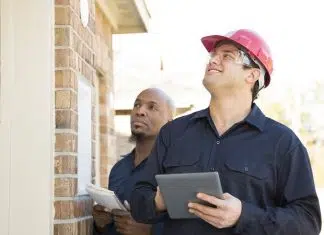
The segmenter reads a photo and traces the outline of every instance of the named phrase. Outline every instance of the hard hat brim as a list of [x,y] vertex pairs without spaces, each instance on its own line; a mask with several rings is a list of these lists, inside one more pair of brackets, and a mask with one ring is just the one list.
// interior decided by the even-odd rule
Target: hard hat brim
[[238,44],[230,38],[225,36],[219,35],[209,35],[211,36],[206,36],[202,38],[201,39],[202,43],[208,52],[210,52],[214,49],[216,44],[221,41],[226,40],[228,40],[236,44]]

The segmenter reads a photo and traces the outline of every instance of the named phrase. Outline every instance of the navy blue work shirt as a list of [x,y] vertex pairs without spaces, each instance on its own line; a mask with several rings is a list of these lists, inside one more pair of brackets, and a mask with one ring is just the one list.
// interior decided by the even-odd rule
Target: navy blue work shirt
[[[138,221],[153,223],[164,220],[164,234],[171,235],[187,235],[196,234],[213,235],[220,234],[224,235],[237,234],[262,235],[318,235],[321,228],[321,218],[318,198],[315,189],[311,167],[307,151],[296,135],[287,127],[265,116],[257,106],[253,103],[251,112],[244,120],[234,125],[220,137],[213,122],[208,108],[180,118],[168,123],[162,128],[140,179],[134,188],[131,199],[132,217]],[[154,202],[157,184],[154,176],[158,174],[203,172],[218,171],[220,175],[223,191],[227,192],[241,200],[242,204],[242,212],[236,225],[230,228],[218,229],[199,218],[195,219],[183,219],[171,220],[167,213],[157,213]]]
[[[108,189],[114,191],[117,196],[123,204],[125,200],[130,203],[131,192],[135,185],[141,172],[144,168],[145,162],[146,164],[147,159],[143,160],[138,166],[134,167],[134,151],[126,155],[114,165],[110,172],[109,179]],[[99,233],[96,228],[94,224],[94,235],[115,235],[120,234],[116,230],[114,223],[111,224],[107,225],[103,233]],[[152,235],[162,235],[163,223],[158,223],[152,226]]]

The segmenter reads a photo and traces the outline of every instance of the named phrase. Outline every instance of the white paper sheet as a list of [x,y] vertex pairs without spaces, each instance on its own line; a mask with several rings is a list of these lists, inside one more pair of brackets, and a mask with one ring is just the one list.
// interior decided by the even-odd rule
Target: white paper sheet
[[110,211],[114,209],[119,209],[124,211],[128,211],[127,210],[123,204],[118,198],[113,191],[91,184],[88,184],[86,188],[86,190],[89,194],[92,199],[98,204],[105,207]]

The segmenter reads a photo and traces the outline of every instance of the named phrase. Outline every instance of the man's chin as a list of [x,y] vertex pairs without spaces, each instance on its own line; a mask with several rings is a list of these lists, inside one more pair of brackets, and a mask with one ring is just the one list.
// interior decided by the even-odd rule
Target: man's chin
[[207,79],[209,78],[205,79],[204,77],[203,83],[202,81],[203,85],[207,91],[211,91],[212,90],[211,87],[213,86],[213,82],[209,80]]
[[212,78],[208,77],[205,76],[202,81],[202,84],[206,87],[211,86],[209,85],[213,84],[213,82],[214,82]]
[[141,136],[146,135],[145,131],[139,128],[138,129],[132,130],[131,129],[131,134],[137,136]]
[[144,138],[145,138],[146,134],[145,136],[145,133],[141,132],[138,132],[132,131],[132,133],[129,139],[130,142],[135,142]]

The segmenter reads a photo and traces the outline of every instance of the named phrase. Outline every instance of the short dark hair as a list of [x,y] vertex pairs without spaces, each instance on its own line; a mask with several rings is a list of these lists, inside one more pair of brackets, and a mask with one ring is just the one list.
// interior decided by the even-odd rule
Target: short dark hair
[[254,102],[258,97],[260,89],[259,88],[259,81],[256,81],[251,91],[252,91],[252,102]]
[[[254,102],[258,97],[260,89],[259,86],[259,81],[256,81],[254,84],[253,88],[251,89],[252,95],[252,102]],[[246,55],[251,62],[251,64],[249,65],[243,65],[243,69],[247,69],[256,68],[260,69],[260,67],[250,58],[248,54],[246,54]]]

